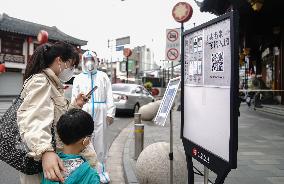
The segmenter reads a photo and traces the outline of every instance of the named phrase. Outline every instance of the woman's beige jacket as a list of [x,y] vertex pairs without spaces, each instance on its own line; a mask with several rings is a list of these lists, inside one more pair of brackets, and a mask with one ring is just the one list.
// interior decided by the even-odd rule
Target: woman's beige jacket
[[[30,151],[29,156],[33,157],[37,160],[41,159],[42,154],[47,151],[51,151],[54,150],[52,146],[52,136],[51,131],[52,123],[56,124],[62,114],[63,114],[69,109],[73,108],[77,108],[74,104],[70,104],[68,100],[65,99],[63,86],[56,75],[52,70],[48,68],[41,73],[35,75],[25,83],[21,96],[24,100],[17,112],[17,118],[20,134],[23,140],[27,145]],[[92,145],[91,144],[80,154],[85,157],[90,163],[94,167],[96,163],[96,154]],[[59,151],[62,149],[62,143],[59,138],[55,130],[56,146]]]

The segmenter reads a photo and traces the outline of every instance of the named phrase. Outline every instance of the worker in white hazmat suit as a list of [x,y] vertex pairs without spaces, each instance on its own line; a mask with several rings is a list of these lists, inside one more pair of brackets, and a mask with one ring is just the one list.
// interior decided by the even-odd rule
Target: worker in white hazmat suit
[[92,142],[96,151],[99,162],[98,172],[101,178],[101,183],[108,183],[110,179],[104,168],[107,157],[108,147],[106,139],[106,129],[113,121],[115,113],[115,106],[113,102],[112,88],[111,83],[106,73],[97,70],[98,64],[97,55],[90,51],[86,51],[82,56],[82,73],[75,77],[73,82],[72,97],[72,101],[81,93],[86,94],[97,85],[97,89],[92,93],[88,102],[83,106],[83,110],[84,110],[92,115],[95,124],[94,128],[94,132],[92,136]]

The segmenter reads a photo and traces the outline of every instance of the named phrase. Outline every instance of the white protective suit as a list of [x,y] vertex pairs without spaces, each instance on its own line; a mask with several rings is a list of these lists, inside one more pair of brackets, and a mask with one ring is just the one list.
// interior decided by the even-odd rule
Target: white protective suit
[[[90,100],[83,106],[83,110],[87,112],[92,115],[95,124],[94,128],[94,132],[92,138],[92,142],[96,151],[98,159],[101,163],[105,163],[107,157],[108,147],[106,137],[106,131],[107,125],[106,120],[107,116],[113,118],[115,114],[115,106],[113,102],[113,98],[112,89],[111,83],[106,73],[96,70],[92,72],[89,72],[84,63],[84,56],[87,53],[84,53],[82,60],[82,68],[83,72],[77,76],[75,78],[73,82],[72,97],[72,101],[76,98],[79,93],[87,94],[95,85],[98,88],[93,92]],[[97,67],[98,63],[97,59],[93,52],[87,51],[89,55],[91,55],[95,58]]]

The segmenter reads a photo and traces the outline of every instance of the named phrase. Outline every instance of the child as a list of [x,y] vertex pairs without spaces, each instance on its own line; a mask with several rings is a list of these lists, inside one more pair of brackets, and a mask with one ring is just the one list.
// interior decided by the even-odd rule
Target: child
[[[76,109],[72,109],[65,114],[61,116],[56,126],[58,134],[63,143],[63,151],[58,153],[58,155],[62,160],[64,164],[66,171],[63,171],[64,180],[64,184],[100,184],[100,178],[96,170],[92,168],[88,162],[81,156],[79,154],[90,142],[90,138],[93,132],[94,128],[94,123],[92,117],[86,112],[82,110]],[[42,184],[58,184],[61,182],[56,182],[48,180],[43,177],[42,180]]]

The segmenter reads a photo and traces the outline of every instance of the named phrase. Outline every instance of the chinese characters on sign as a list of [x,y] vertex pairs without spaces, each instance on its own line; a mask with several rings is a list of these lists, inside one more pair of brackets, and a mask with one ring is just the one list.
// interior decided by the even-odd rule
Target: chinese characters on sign
[[211,26],[195,32],[191,34],[186,35],[184,43],[185,47],[184,58],[185,64],[184,62],[185,69],[184,67],[185,74],[184,72],[185,85],[210,86],[218,87],[225,86],[230,86],[230,77],[231,65],[230,61],[231,57],[230,28],[230,20],[224,20],[226,21],[219,22]]

